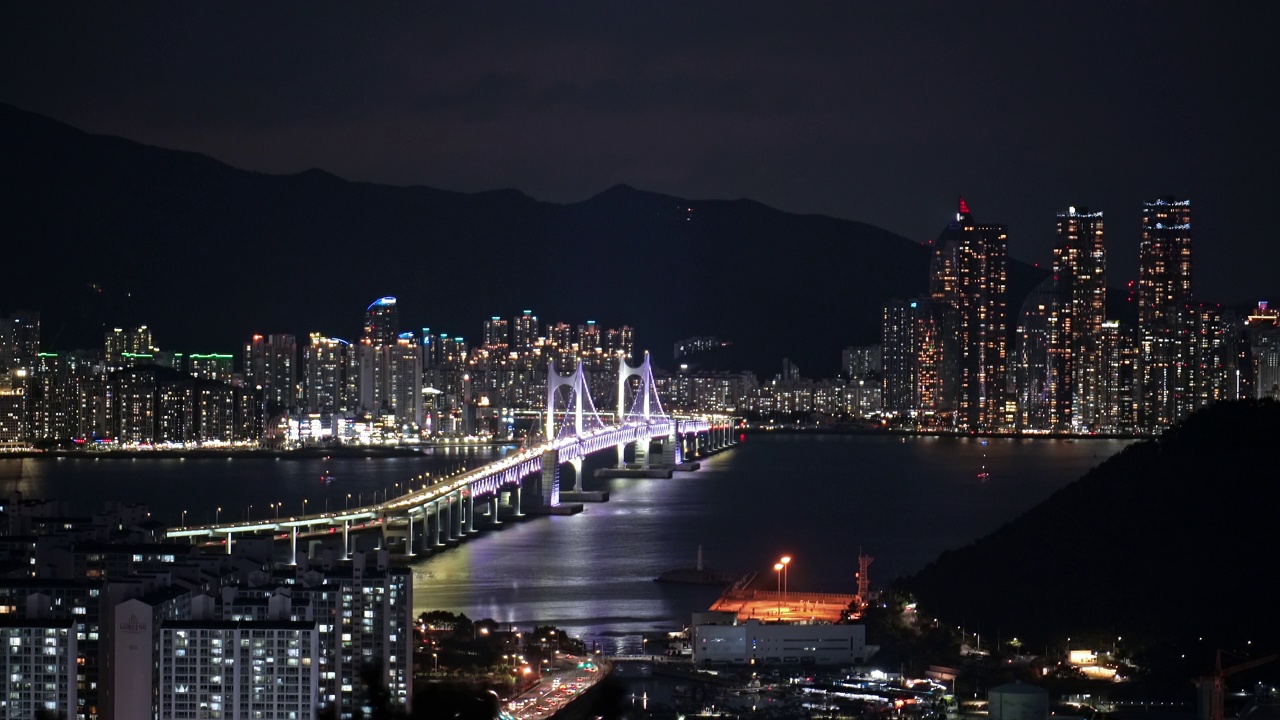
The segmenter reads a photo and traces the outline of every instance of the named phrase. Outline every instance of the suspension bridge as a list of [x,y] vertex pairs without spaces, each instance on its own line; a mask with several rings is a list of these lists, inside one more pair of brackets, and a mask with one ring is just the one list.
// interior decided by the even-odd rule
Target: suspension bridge
[[[341,531],[343,559],[352,554],[352,532],[380,530],[380,547],[400,546],[408,557],[450,544],[480,531],[482,523],[501,525],[501,515],[520,517],[529,514],[566,514],[575,508],[565,503],[588,496],[582,492],[582,461],[589,454],[615,449],[619,468],[623,466],[626,449],[632,448],[631,469],[672,469],[688,458],[720,450],[736,442],[730,417],[678,417],[663,411],[647,353],[637,368],[619,358],[617,409],[606,422],[591,401],[586,374],[580,361],[572,375],[560,376],[553,361],[548,363],[545,416],[541,422],[542,432],[521,449],[491,463],[381,502],[337,511],[266,520],[251,520],[180,527],[166,531],[166,537],[224,544],[229,555],[237,538],[269,536],[290,541],[290,562],[297,564],[299,538],[336,536]],[[573,471],[573,489],[561,490],[562,471]]]

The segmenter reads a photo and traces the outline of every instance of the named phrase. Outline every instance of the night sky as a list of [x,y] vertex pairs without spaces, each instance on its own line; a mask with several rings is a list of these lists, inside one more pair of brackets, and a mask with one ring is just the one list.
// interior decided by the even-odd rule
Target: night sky
[[699,199],[749,197],[784,210],[862,220],[922,241],[937,235],[963,193],[979,221],[1009,224],[1012,256],[1044,264],[1052,246],[1054,213],[1072,204],[1106,212],[1113,288],[1135,275],[1141,201],[1165,193],[1193,198],[1197,296],[1227,302],[1252,301],[1279,288],[1280,247],[1274,226],[1280,145],[1274,109],[1280,89],[1280,50],[1272,35],[1276,11],[1265,2],[945,3],[787,3],[734,1],[687,3],[240,3],[87,4],[11,2],[0,5],[0,101],[45,114],[86,130],[207,154],[238,167],[283,174],[318,166],[348,179],[472,191],[511,187],[543,200],[577,202],[618,183]]

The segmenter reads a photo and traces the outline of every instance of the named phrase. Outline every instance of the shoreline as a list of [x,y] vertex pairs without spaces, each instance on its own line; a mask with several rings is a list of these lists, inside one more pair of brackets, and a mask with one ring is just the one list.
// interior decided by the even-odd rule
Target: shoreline
[[219,448],[99,450],[77,449],[0,451],[0,459],[144,459],[294,459],[386,457],[407,457],[432,455],[438,450],[451,450],[457,448],[498,448],[518,445],[516,442],[496,442],[448,443],[390,447],[364,446],[349,446],[306,448],[287,450],[248,448]]
[[1031,440],[1039,439],[1072,441],[1081,440],[1141,440],[1156,437],[1156,435],[1136,433],[1103,433],[1085,434],[1063,433],[991,432],[965,432],[940,429],[936,430],[910,430],[848,426],[822,427],[779,427],[773,428],[754,426],[748,426],[738,430],[748,435],[759,434],[857,435],[868,435],[906,437],[977,438]]

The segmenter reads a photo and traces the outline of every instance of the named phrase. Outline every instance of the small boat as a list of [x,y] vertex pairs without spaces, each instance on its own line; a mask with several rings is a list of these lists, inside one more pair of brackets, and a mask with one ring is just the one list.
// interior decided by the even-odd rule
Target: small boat
[[320,481],[322,485],[329,485],[335,482],[336,478],[331,473],[327,463],[329,457],[325,456],[326,464],[323,472],[320,476]]

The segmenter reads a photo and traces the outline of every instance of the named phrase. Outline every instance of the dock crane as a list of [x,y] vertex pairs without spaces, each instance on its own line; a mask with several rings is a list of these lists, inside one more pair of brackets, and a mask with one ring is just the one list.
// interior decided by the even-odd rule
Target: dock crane
[[1230,675],[1268,663],[1276,659],[1277,655],[1273,654],[1228,667],[1222,667],[1222,650],[1216,650],[1214,671],[1207,675],[1193,679],[1193,683],[1197,686],[1201,720],[1224,720],[1225,678]]

